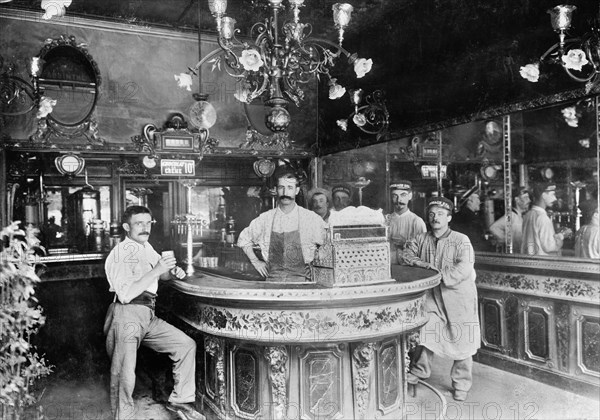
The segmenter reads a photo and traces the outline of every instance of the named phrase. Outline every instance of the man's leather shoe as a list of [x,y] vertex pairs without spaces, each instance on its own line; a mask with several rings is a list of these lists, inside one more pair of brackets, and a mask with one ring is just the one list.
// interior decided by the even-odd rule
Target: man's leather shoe
[[459,401],[464,401],[466,400],[468,395],[468,391],[456,390],[454,390],[454,394],[453,396],[454,400]]
[[182,420],[206,420],[205,416],[197,411],[195,409],[192,403],[182,403],[168,402],[166,405],[167,410],[177,414],[178,417]]
[[419,381],[420,378],[413,374],[414,373],[409,372],[407,375],[407,380],[408,384],[412,385],[416,385]]

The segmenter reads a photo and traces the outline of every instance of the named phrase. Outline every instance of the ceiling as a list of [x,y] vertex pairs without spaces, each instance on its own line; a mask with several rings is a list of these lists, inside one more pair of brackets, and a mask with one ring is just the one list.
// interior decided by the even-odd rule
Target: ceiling
[[[555,93],[582,88],[557,68],[542,68],[543,76],[537,84],[528,82],[519,75],[519,67],[532,62],[558,40],[546,11],[557,4],[557,0],[350,0],[355,9],[345,36],[344,47],[362,57],[373,58],[373,70],[362,79],[355,79],[346,68],[337,65],[331,73],[348,88],[361,87],[368,93],[376,89],[384,89],[391,118],[390,130],[398,133],[466,116],[475,117],[485,114],[487,110],[522,102],[543,103],[539,99]],[[216,31],[206,0],[116,0],[74,0],[67,10],[68,15],[171,28],[182,31]],[[349,148],[362,133],[340,133],[335,126],[335,120],[351,110],[348,100],[329,102],[324,87],[320,92],[320,125],[326,141],[337,149]],[[315,35],[335,40],[335,31],[331,22],[333,0],[306,0],[301,15],[302,20],[313,24]],[[251,24],[268,16],[267,0],[229,0],[228,14],[236,19],[243,34],[248,34]],[[582,34],[589,26],[589,20],[597,16],[598,0],[568,0],[579,8],[574,14],[573,35]],[[14,0],[1,6],[41,11],[39,0]]]

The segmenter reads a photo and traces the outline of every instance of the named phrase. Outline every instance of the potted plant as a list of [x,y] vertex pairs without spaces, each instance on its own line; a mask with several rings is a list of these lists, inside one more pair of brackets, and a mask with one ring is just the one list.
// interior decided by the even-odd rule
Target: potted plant
[[[30,339],[44,324],[45,318],[42,314],[42,309],[36,302],[34,285],[41,280],[36,275],[32,257],[35,250],[41,248],[34,229],[30,227],[24,231],[19,228],[19,222],[15,222],[0,231],[0,390],[1,418],[16,420],[23,418],[25,408],[37,402],[30,388],[36,378],[49,375],[51,368],[30,343]],[[34,415],[38,418],[43,418],[40,408]],[[32,417],[30,412],[27,417]]]

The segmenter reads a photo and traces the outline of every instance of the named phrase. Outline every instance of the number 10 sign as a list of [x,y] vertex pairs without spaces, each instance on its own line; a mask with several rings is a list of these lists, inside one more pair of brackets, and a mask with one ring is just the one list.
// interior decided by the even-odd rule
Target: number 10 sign
[[195,176],[195,160],[165,159],[161,159],[161,175],[193,176]]

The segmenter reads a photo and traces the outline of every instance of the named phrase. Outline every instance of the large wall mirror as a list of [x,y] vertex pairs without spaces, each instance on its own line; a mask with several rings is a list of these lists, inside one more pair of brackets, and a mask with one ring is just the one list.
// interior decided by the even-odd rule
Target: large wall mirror
[[[331,173],[337,174],[336,183],[355,181],[351,170],[354,162],[369,161],[385,152],[387,169],[384,177],[369,177],[384,186],[402,179],[412,181],[413,191],[410,209],[425,220],[425,207],[428,199],[441,191],[445,196],[454,200],[456,211],[450,224],[453,229],[469,235],[477,256],[488,253],[556,259],[599,259],[597,252],[582,252],[576,241],[585,234],[587,246],[598,248],[598,195],[599,185],[598,174],[597,109],[595,97],[586,97],[545,107],[515,112],[509,115],[480,120],[445,128],[441,131],[424,133],[383,144],[327,156],[323,160],[323,183],[330,184]],[[549,255],[535,250],[522,252],[522,221],[535,204],[534,187],[545,183],[554,185],[555,199],[544,209],[551,221],[555,233],[570,231],[559,249]],[[386,214],[393,211],[387,190],[379,189],[380,194],[364,202],[369,207],[382,208]],[[508,230],[511,234],[510,242],[506,240]],[[377,161],[382,168],[384,163],[382,158]],[[507,208],[512,217],[506,217]],[[438,167],[442,173],[438,178]]]

